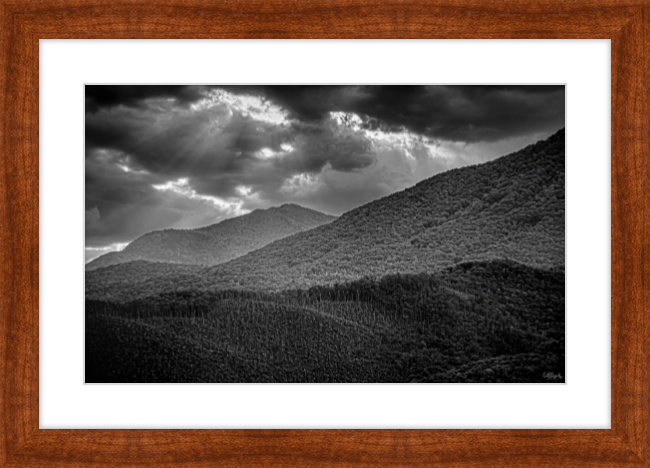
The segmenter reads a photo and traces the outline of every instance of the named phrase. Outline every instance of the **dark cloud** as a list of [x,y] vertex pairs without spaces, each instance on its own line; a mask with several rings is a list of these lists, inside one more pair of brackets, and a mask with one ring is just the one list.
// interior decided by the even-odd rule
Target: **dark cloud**
[[344,126],[340,126],[330,120],[317,125],[309,124],[297,124],[291,127],[291,141],[294,148],[288,155],[277,162],[280,166],[298,172],[317,174],[327,165],[336,171],[347,172],[359,170],[372,164],[375,160],[375,153],[370,141],[362,132]]
[[148,99],[171,99],[180,104],[185,104],[196,101],[201,98],[201,87],[180,85],[85,85],[86,112],[94,112],[102,108],[112,107],[121,105],[129,107],[141,107]]
[[168,98],[182,104],[198,101],[211,88],[222,88],[236,94],[252,94],[273,102],[287,110],[293,119],[306,122],[321,120],[333,111],[352,112],[363,117],[368,128],[396,131],[404,129],[433,138],[468,142],[493,141],[521,136],[542,129],[549,131],[560,128],[564,125],[565,104],[564,86],[511,85],[403,86],[382,85],[356,86],[269,85],[265,86],[86,86],[86,93],[93,110],[120,105],[136,107],[153,98]]
[[85,156],[86,164],[86,241],[91,257],[154,229],[198,227],[253,209],[294,202],[336,215],[450,168],[485,161],[541,139],[564,125],[564,86],[86,86]]
[[[369,166],[375,159],[370,141],[360,131],[338,126],[333,122],[304,123],[297,121],[282,125],[260,121],[226,107],[215,106],[201,111],[179,111],[172,113],[167,111],[124,109],[98,112],[86,115],[86,157],[96,157],[98,149],[128,156],[128,161],[122,164],[132,165],[158,175],[170,178],[190,177],[203,189],[202,193],[219,196],[233,196],[238,185],[247,184],[250,175],[260,173],[268,175],[269,171],[281,172],[283,177],[299,172],[318,173],[327,165],[338,171],[354,171]],[[264,149],[276,153],[283,153],[284,157],[266,160],[258,153]],[[292,149],[284,151],[282,144],[289,144]]]
[[367,127],[387,131],[397,131],[404,129],[433,138],[467,142],[492,141],[522,136],[533,131],[552,131],[564,126],[565,108],[564,86],[476,85],[458,86],[383,86],[262,86],[228,87],[229,91],[236,93],[254,93],[267,98],[288,109],[294,118],[307,121],[322,119],[330,112],[337,111],[356,113],[363,117]]

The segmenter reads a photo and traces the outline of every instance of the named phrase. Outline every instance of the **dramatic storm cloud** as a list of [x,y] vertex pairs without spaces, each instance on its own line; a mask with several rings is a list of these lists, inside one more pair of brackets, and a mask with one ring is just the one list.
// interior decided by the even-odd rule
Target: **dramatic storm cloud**
[[357,206],[406,187],[442,171],[489,160],[533,143],[564,126],[565,94],[563,86],[86,86],[86,260],[117,249],[150,230],[170,228],[191,228],[210,224],[254,210],[291,202],[337,215]]

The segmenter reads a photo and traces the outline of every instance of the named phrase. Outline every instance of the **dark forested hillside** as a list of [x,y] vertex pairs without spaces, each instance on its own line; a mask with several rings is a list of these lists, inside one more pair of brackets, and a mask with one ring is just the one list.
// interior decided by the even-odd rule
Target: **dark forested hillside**
[[271,293],[236,291],[203,292],[196,290],[163,294],[126,303],[86,300],[86,382],[560,382],[564,380],[564,272],[536,269],[510,261],[466,262],[433,274],[392,275],[376,280],[368,278],[342,284]]
[[565,151],[565,131],[561,130],[549,138],[509,155],[484,164],[453,170],[430,178],[410,188],[355,209],[328,224],[284,238],[231,261],[211,268],[179,271],[169,265],[128,264],[87,275],[86,290],[88,298],[126,300],[172,290],[208,290],[233,289],[278,290],[348,281],[370,275],[378,278],[387,274],[430,272],[461,262],[497,259],[508,259],[539,268],[563,268],[565,251]]
[[319,226],[332,221],[335,217],[293,204],[286,204],[279,207],[265,210],[256,210],[248,214],[205,227],[191,230],[180,230],[170,229],[148,233],[135,240],[120,252],[109,253],[86,264],[86,271],[117,264],[138,260],[154,262],[214,265],[231,260],[284,237]]

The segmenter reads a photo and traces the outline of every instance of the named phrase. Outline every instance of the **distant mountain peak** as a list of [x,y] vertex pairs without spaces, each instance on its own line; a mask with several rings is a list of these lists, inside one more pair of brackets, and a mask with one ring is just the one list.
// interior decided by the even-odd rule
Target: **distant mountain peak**
[[319,211],[293,203],[284,203],[277,206],[273,206],[266,208],[261,208],[254,211],[277,211],[281,210],[286,211],[294,210],[314,212],[318,212]]
[[[282,238],[333,221],[335,217],[294,204],[285,204],[279,207],[256,210],[248,214],[224,220],[218,223],[195,229],[169,229],[153,231],[138,238],[121,251],[104,255],[86,264],[86,271],[126,262],[141,260],[161,263],[177,263],[207,265],[214,265],[228,261]],[[265,216],[257,216],[261,212]]]

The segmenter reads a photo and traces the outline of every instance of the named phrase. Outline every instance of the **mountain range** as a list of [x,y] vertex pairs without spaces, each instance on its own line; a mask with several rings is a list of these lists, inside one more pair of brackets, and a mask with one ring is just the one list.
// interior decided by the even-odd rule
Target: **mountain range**
[[335,217],[293,204],[285,204],[280,206],[263,210],[257,209],[248,214],[230,219],[205,227],[187,230],[171,229],[150,232],[134,240],[121,251],[108,253],[86,264],[86,271],[138,260],[153,262],[190,264],[211,266],[226,262],[262,247],[276,240],[331,222]]
[[[511,154],[483,164],[456,169],[436,175],[411,187],[350,211],[335,219],[314,213],[314,224],[320,222],[321,226],[284,237],[255,250],[251,243],[231,253],[232,260],[209,267],[131,262],[87,273],[86,290],[87,298],[126,300],[172,290],[222,290],[226,289],[279,290],[350,281],[363,277],[380,277],[388,274],[430,272],[464,262],[505,259],[543,269],[563,270],[565,259],[565,132],[564,128],[547,139]],[[210,253],[210,263],[226,258],[226,254]],[[282,207],[261,212],[271,217],[284,211]],[[244,255],[238,255],[250,246],[250,251]],[[238,218],[228,221],[235,227]],[[191,263],[210,264],[206,260]],[[180,253],[173,253],[178,259],[183,258]]]

